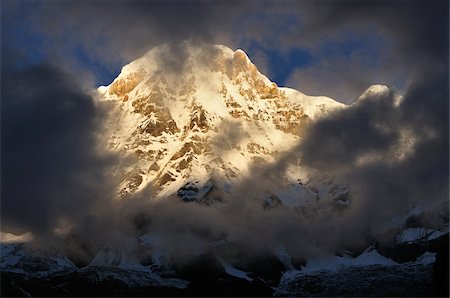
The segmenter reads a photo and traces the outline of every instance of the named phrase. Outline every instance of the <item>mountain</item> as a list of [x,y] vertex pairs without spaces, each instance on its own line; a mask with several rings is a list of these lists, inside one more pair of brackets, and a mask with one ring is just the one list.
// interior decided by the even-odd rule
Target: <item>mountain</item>
[[[123,67],[118,77],[110,85],[98,87],[98,99],[100,103],[109,107],[110,111],[105,128],[107,147],[121,156],[135,159],[125,167],[117,168],[117,174],[122,179],[118,191],[119,198],[129,197],[147,188],[151,188],[156,199],[175,194],[187,201],[195,200],[208,203],[227,196],[244,180],[255,173],[254,169],[273,164],[285,153],[297,145],[311,122],[337,109],[343,109],[345,105],[323,96],[317,97],[309,96],[293,89],[279,87],[262,74],[242,50],[234,51],[222,45],[198,46],[185,42],[178,47],[178,56],[173,57],[173,49],[168,45],[155,47],[140,58]],[[299,180],[308,178],[294,165],[289,170],[295,174],[285,173],[286,183],[293,182],[298,189],[293,191],[304,198],[315,198],[317,193],[298,184]],[[272,189],[271,192],[283,192],[286,205],[299,205],[301,200],[292,198],[292,189],[285,190],[281,184],[279,189]]]
[[[266,260],[241,270],[221,259],[203,254],[182,268],[171,273],[161,273],[152,266],[137,265],[132,263],[112,264],[109,256],[103,253],[99,254],[88,267],[78,268],[60,252],[38,251],[34,250],[25,243],[17,243],[1,244],[1,261],[2,295],[7,296],[129,296],[216,296],[224,295],[231,296],[308,296],[323,297],[338,294],[342,296],[428,296],[432,293],[442,297],[439,286],[448,283],[448,270],[445,276],[445,267],[449,263],[439,257],[448,253],[448,233],[445,237],[408,245],[396,252],[409,257],[408,261],[399,262],[400,256],[394,260],[381,254],[372,246],[355,256],[345,253],[341,256],[328,255],[316,260],[309,260],[305,265],[295,266]],[[98,262],[100,258],[107,258],[109,266]]]

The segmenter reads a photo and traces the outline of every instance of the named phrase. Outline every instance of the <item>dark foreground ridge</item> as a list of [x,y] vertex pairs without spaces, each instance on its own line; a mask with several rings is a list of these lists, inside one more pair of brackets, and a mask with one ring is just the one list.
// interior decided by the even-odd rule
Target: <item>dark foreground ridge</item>
[[[160,275],[166,280],[175,279],[182,282],[181,286],[174,283],[160,283],[148,282],[148,272],[118,268],[88,267],[76,270],[70,270],[39,277],[28,274],[10,272],[1,272],[1,296],[62,296],[66,297],[75,296],[200,296],[256,296],[260,297],[275,296],[319,297],[324,296],[343,296],[352,297],[356,296],[415,297],[448,297],[449,277],[449,239],[447,235],[428,242],[404,245],[394,250],[382,249],[394,259],[402,259],[407,261],[393,266],[373,265],[358,267],[348,267],[335,271],[321,271],[302,275],[301,270],[289,278],[281,278],[289,270],[278,259],[269,257],[247,264],[248,279],[239,278],[228,274],[214,256],[202,255],[184,266],[176,269],[171,274],[163,273]],[[436,253],[436,262],[429,264],[417,264],[409,261],[427,251]]]

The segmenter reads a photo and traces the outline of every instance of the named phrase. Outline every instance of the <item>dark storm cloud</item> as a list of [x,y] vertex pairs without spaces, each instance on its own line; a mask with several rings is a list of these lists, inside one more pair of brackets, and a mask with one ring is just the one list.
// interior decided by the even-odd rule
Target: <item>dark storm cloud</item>
[[[313,68],[299,69],[293,73],[290,83],[308,93],[329,95],[345,102],[352,102],[364,89],[363,84],[358,81],[363,80],[367,86],[377,81],[398,88],[407,88],[403,83],[408,81],[411,74],[429,65],[436,67],[440,65],[448,65],[448,44],[449,32],[448,1],[332,1],[310,2],[298,2],[297,8],[302,17],[302,27],[285,40],[288,46],[302,46],[314,49],[318,49],[324,41],[337,41],[347,35],[353,35],[358,39],[362,34],[368,39],[376,39],[378,44],[371,47],[376,51],[372,59],[382,58],[375,66],[367,67],[367,63],[371,58],[363,56],[355,60],[353,54],[363,53],[371,54],[363,48],[355,48],[347,63],[332,56],[320,55],[319,64]],[[311,81],[309,76],[322,77],[326,78],[321,82],[315,82],[310,88],[307,83]],[[355,80],[355,85],[347,84]],[[349,85],[343,89],[341,85]],[[348,98],[343,97],[346,92]]]
[[320,172],[330,173],[349,182],[355,210],[348,220],[370,230],[374,233],[381,233],[381,228],[387,219],[397,214],[403,214],[414,205],[441,207],[443,214],[448,213],[449,180],[449,142],[448,113],[449,109],[448,70],[436,69],[424,70],[423,77],[416,77],[411,83],[400,105],[396,107],[393,92],[382,95],[373,95],[354,104],[350,107],[312,125],[299,149],[304,164]]
[[86,94],[72,77],[49,64],[29,65],[19,65],[24,60],[16,60],[19,56],[6,47],[2,47],[1,84],[1,158],[2,162],[1,173],[2,182],[1,193],[1,213],[2,229],[8,231],[30,231],[37,235],[46,237],[65,220],[71,221],[81,215],[89,213],[90,208],[107,197],[110,192],[106,172],[113,159],[100,153],[96,136],[98,123],[101,119],[101,111],[96,108],[90,96]]

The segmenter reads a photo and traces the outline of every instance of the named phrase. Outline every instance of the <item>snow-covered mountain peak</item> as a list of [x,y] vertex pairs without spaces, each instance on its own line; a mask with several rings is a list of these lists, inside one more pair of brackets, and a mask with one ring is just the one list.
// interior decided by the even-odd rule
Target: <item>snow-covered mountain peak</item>
[[380,96],[388,94],[390,91],[390,90],[386,85],[376,84],[377,85],[372,85],[364,91],[362,95],[361,94],[355,102],[355,103],[375,96]]
[[219,198],[227,195],[229,189],[249,175],[253,166],[274,163],[279,155],[297,145],[310,122],[344,105],[326,97],[311,97],[292,89],[279,87],[260,72],[243,50],[234,50],[221,45],[194,45],[190,41],[175,46],[166,44],[154,48],[141,57],[123,67],[119,76],[108,86],[99,87],[98,92],[101,102],[111,107],[111,112],[105,124],[108,148],[127,156],[137,156],[137,163],[126,169],[117,169],[122,181],[119,191],[121,197],[127,197],[150,185],[158,197],[175,194],[186,200],[196,200],[207,197]]

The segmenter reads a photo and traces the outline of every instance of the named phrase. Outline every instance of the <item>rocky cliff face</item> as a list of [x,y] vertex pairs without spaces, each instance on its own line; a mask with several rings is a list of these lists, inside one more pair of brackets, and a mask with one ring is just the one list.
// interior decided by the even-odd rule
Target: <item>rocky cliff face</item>
[[152,188],[155,198],[176,194],[187,200],[199,199],[214,191],[217,199],[233,191],[233,186],[252,174],[252,167],[273,164],[281,154],[293,148],[301,139],[309,123],[335,109],[343,108],[343,105],[327,97],[310,97],[292,89],[279,87],[262,74],[242,50],[234,51],[224,46],[194,46],[185,42],[180,47],[183,54],[180,58],[171,56],[171,48],[166,44],[151,50],[142,57],[123,67],[119,76],[108,86],[101,86],[98,90],[100,101],[112,108],[106,126],[106,136],[109,149],[134,159],[131,165],[117,170],[122,182],[117,190],[120,198],[130,197],[147,187]]

